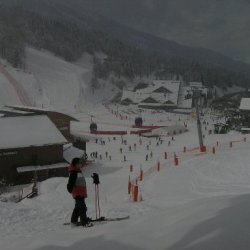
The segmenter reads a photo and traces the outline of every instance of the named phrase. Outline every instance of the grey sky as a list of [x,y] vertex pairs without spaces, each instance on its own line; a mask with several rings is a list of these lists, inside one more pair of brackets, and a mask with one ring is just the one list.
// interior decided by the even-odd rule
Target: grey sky
[[148,32],[152,34],[176,41],[186,45],[197,46],[213,49],[233,57],[250,62],[250,52],[249,48],[250,40],[250,1],[246,0],[77,0],[88,7],[104,15],[137,29]]

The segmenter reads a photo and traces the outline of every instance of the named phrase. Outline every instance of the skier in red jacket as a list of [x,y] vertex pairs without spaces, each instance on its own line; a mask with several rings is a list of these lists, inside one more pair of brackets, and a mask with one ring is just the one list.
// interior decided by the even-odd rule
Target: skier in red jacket
[[81,169],[82,166],[80,158],[74,158],[71,163],[69,167],[69,178],[67,186],[68,191],[72,194],[72,196],[75,200],[75,207],[72,214],[71,219],[71,223],[75,225],[78,225],[78,219],[80,216],[80,222],[82,226],[87,226],[89,225],[87,215],[86,216],[87,208],[85,202],[85,198],[87,198],[87,190],[85,177],[83,175]]

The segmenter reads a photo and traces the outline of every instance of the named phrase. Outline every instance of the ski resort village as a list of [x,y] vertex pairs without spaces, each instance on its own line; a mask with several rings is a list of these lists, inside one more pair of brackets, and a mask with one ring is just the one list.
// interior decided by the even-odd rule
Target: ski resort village
[[151,84],[140,83],[135,87],[131,89],[127,89],[123,90],[121,102],[124,105],[135,104],[139,107],[143,108],[162,109],[191,109],[193,102],[192,103],[193,89],[198,90],[202,92],[203,101],[207,98],[208,88],[204,86],[201,82],[191,82],[185,85],[183,82],[179,81],[154,80]]
[[[211,17],[210,5],[193,0],[187,4],[184,0],[168,1],[167,9],[163,1],[157,6],[156,1],[130,1],[58,0],[1,0],[0,43],[0,250],[226,250],[250,250],[250,71],[248,49],[244,50],[242,40],[235,50],[228,42],[244,35],[238,34],[233,38],[233,24],[224,18],[223,10],[219,20],[222,26],[229,22],[225,32],[204,33],[217,25],[218,16]],[[206,9],[210,14],[201,18],[197,13],[204,13]],[[245,11],[238,11],[247,19],[249,11]],[[195,29],[200,31],[199,36],[192,36]],[[213,45],[223,39],[223,46]],[[165,28],[164,36],[156,33]],[[239,31],[248,24],[244,23]],[[227,9],[233,19],[234,15]],[[213,42],[208,39],[214,37]]]

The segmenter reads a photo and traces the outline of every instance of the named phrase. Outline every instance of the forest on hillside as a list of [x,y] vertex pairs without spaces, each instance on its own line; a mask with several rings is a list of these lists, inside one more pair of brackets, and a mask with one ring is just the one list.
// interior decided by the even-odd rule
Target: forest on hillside
[[[134,78],[153,77],[157,79],[170,79],[173,77],[187,81],[201,81],[208,86],[216,85],[224,88],[234,85],[242,86],[246,87],[250,85],[250,78],[247,74],[240,73],[209,65],[202,64],[197,61],[176,57],[167,58],[161,54],[143,50],[137,47],[118,39],[111,35],[103,31],[94,29],[87,26],[81,27],[74,23],[36,14],[17,7],[9,8],[1,5],[0,10],[0,56],[5,59],[15,67],[21,68],[25,68],[25,47],[30,46],[39,49],[45,49],[66,60],[72,62],[76,62],[85,52],[93,55],[94,70],[93,71],[93,87],[98,88],[98,79],[107,79],[111,76],[133,80]],[[100,59],[96,54],[101,53],[106,55],[104,59]]]

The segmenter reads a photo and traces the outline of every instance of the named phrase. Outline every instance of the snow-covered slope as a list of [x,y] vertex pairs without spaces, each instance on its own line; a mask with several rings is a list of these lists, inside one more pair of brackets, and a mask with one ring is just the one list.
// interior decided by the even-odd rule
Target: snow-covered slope
[[[15,69],[5,62],[1,62],[5,65],[4,69],[25,91],[30,101],[33,106],[51,108],[63,111],[71,112],[76,110],[80,110],[88,102],[102,101],[102,99],[108,96],[109,87],[106,92],[101,91],[103,95],[98,95],[98,90],[96,95],[91,95],[90,83],[92,72],[92,57],[88,55],[84,55],[80,61],[74,64],[67,62],[62,59],[55,56],[48,52],[36,50],[37,49],[27,48],[26,53],[26,69],[24,70]],[[18,92],[4,75],[0,72],[0,85],[1,89],[0,94],[0,105],[17,105],[24,104],[17,92]]]
[[[142,138],[142,145],[139,144],[139,138],[130,134],[123,138],[127,140],[127,146],[122,145],[120,137],[112,138],[103,135],[101,139],[106,141],[105,145],[91,141],[87,144],[87,153],[97,151],[102,155],[102,159],[97,159],[94,164],[85,169],[84,173],[87,178],[88,192],[88,216],[95,217],[94,197],[95,192],[90,175],[94,172],[100,173],[100,183],[101,213],[105,216],[112,217],[130,215],[130,219],[126,221],[102,224],[87,229],[62,226],[63,223],[70,220],[70,214],[73,207],[73,201],[66,189],[67,178],[53,178],[41,183],[38,197],[17,204],[11,203],[0,203],[0,233],[1,249],[5,250],[24,249],[48,250],[69,249],[104,249],[115,250],[119,249],[146,250],[180,250],[184,249],[195,250],[217,249],[222,250],[248,250],[250,245],[249,232],[250,189],[249,180],[250,176],[249,161],[249,137],[245,143],[241,135],[235,132],[227,135],[208,135],[208,131],[204,129],[205,145],[216,145],[218,140],[219,145],[216,149],[216,154],[212,154],[210,147],[209,153],[200,155],[195,149],[198,143],[195,122],[187,116],[164,113],[144,114],[147,119],[145,123],[154,120],[160,125],[187,122],[189,132],[175,137],[174,141],[169,138],[163,138],[163,144],[156,145],[157,141],[152,138]],[[133,203],[127,194],[128,176],[134,177],[138,175],[141,168],[146,171],[156,164],[158,160],[162,163],[160,173],[156,171],[146,176],[140,186],[143,202]],[[124,122],[118,119],[102,106],[92,107],[92,111],[99,123],[112,123],[119,129],[123,123],[126,128],[138,113],[130,114],[131,121]],[[170,158],[176,152],[180,157],[180,164],[177,168],[170,160],[164,160],[164,152],[168,152]],[[85,114],[77,114],[83,123],[89,123]],[[212,118],[210,113],[205,118],[209,123],[208,128],[212,127]],[[144,156],[152,151],[153,155],[146,163]],[[130,163],[134,165],[134,173],[129,173],[129,167]],[[182,153],[185,145],[189,150],[186,154]],[[232,148],[228,147],[230,141],[235,141]],[[132,153],[129,150],[128,145],[132,145]],[[128,161],[122,161],[125,154]],[[138,144],[135,150],[133,147],[134,143]],[[111,158],[105,156],[106,151]],[[118,107],[111,107],[114,111]],[[149,151],[145,148],[149,144]],[[123,150],[122,155],[120,151],[121,146]],[[125,112],[119,109],[124,116]]]
[[5,77],[1,74],[0,75],[0,104],[1,106],[6,105],[16,104],[20,105],[21,104],[17,95],[13,88]]
[[48,53],[43,52],[32,49],[27,49],[27,67],[33,76],[36,81],[38,89],[42,95],[42,99],[41,100],[44,105],[60,109],[67,107],[73,109],[74,107],[83,105],[84,101],[84,95],[86,90],[90,72],[91,68],[91,64],[85,66],[89,66],[86,68],[69,63]]
[[[5,75],[0,72],[0,85],[1,89],[0,94],[0,105],[27,105],[27,103],[22,101],[22,96],[20,92],[24,91],[31,105],[37,107],[42,108],[40,107],[55,109],[59,111],[64,111],[69,113],[74,112],[78,112],[85,109],[87,105],[98,104],[105,100],[110,100],[117,92],[117,88],[111,84],[109,80],[106,81],[100,80],[100,88],[93,92],[91,86],[93,59],[91,55],[85,53],[83,56],[78,62],[74,63],[67,62],[61,58],[57,57],[46,51],[41,51],[31,48],[26,48],[26,70],[20,70],[12,67],[6,62],[2,61],[2,63],[4,70],[10,79],[7,79]],[[99,57],[98,53],[96,56]]]

